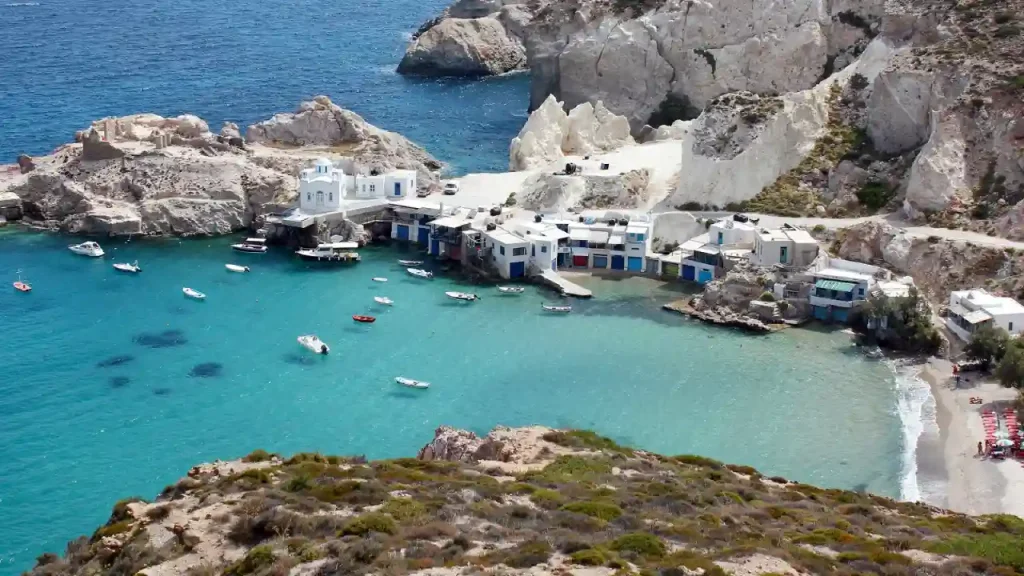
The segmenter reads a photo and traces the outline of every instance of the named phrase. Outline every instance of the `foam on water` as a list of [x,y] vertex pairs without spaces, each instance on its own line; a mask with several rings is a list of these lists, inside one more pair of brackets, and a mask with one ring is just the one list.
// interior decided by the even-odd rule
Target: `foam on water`
[[887,360],[888,364],[893,373],[896,392],[896,410],[901,422],[904,449],[902,455],[902,473],[900,485],[900,496],[903,500],[931,502],[933,498],[942,493],[945,488],[938,479],[926,479],[919,474],[919,455],[918,450],[924,438],[938,438],[939,430],[936,418],[936,404],[929,385],[920,376],[920,366],[915,363]]

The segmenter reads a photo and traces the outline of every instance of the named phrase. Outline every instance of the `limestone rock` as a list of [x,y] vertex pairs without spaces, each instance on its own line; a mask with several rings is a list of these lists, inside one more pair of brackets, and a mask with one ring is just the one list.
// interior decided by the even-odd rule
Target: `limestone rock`
[[904,202],[904,210],[908,217],[915,218],[928,211],[940,211],[947,207],[954,197],[969,197],[969,189],[966,179],[966,162],[965,155],[966,145],[958,120],[951,114],[947,112],[933,123],[930,137],[912,165]]
[[242,138],[238,125],[232,122],[225,122],[221,128],[220,135],[226,138]]
[[524,185],[521,203],[524,209],[537,211],[554,210],[579,210],[603,208],[636,208],[646,204],[652,174],[646,169],[637,169],[618,174],[597,173],[571,176],[543,173],[527,181]]
[[179,116],[174,119],[177,124],[175,127],[175,133],[180,136],[187,138],[195,138],[209,132],[209,125],[203,120],[196,116],[188,114]]
[[561,162],[566,155],[586,155],[594,152],[609,151],[635,142],[630,135],[626,118],[610,113],[599,100],[595,106],[588,103],[581,104],[566,114],[560,102],[549,96],[542,106],[533,111],[517,137],[512,140],[510,147],[510,169],[514,171],[533,169]]
[[500,74],[525,67],[526,61],[525,49],[518,39],[509,35],[500,21],[496,18],[488,16],[479,18],[446,18],[419,36],[407,50],[398,67],[399,74],[434,76],[480,76]]
[[900,153],[920,146],[929,138],[929,115],[932,103],[931,88],[934,74],[921,71],[899,71],[889,70],[881,74],[876,78],[868,105],[868,134],[875,148],[886,153]]

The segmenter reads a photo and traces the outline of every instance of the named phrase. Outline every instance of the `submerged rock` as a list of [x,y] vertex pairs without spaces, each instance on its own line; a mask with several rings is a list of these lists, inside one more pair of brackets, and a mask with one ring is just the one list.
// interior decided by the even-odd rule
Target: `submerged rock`
[[109,383],[112,388],[122,388],[126,386],[130,383],[130,378],[125,376],[114,376],[109,379]]
[[216,362],[208,362],[196,365],[189,371],[189,376],[195,378],[207,378],[220,377],[223,372],[223,365]]
[[164,348],[180,346],[189,343],[182,330],[171,329],[156,333],[140,333],[133,337],[133,341],[140,345],[152,348]]

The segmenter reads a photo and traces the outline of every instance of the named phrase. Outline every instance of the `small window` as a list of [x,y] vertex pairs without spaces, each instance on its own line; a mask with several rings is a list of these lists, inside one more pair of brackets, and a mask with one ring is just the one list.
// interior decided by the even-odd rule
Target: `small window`
[[542,253],[546,253],[547,251],[547,246],[542,245],[541,247],[541,251]]
[[311,201],[312,199],[312,194],[308,192],[307,193],[307,201]]
[[505,251],[504,246],[500,246],[499,249],[500,254],[503,255],[505,254]]
[[333,201],[333,192],[329,192],[329,193],[328,197],[329,201]]
[[514,248],[513,251],[513,256],[521,256],[526,255],[526,249],[525,247],[522,247],[518,248]]
[[1012,333],[1013,329],[1013,322],[1009,322],[1008,325],[1008,331]]
[[370,192],[375,192],[375,186],[376,185],[372,184],[369,186]]
[[636,238],[638,242],[644,242],[645,240],[644,234],[640,233],[642,234],[636,234]]

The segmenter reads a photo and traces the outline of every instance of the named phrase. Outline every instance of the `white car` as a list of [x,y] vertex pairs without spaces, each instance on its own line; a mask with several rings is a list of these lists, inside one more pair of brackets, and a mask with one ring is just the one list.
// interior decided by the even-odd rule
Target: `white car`
[[443,195],[454,195],[459,192],[460,188],[459,183],[455,181],[449,181],[444,184],[443,190]]

